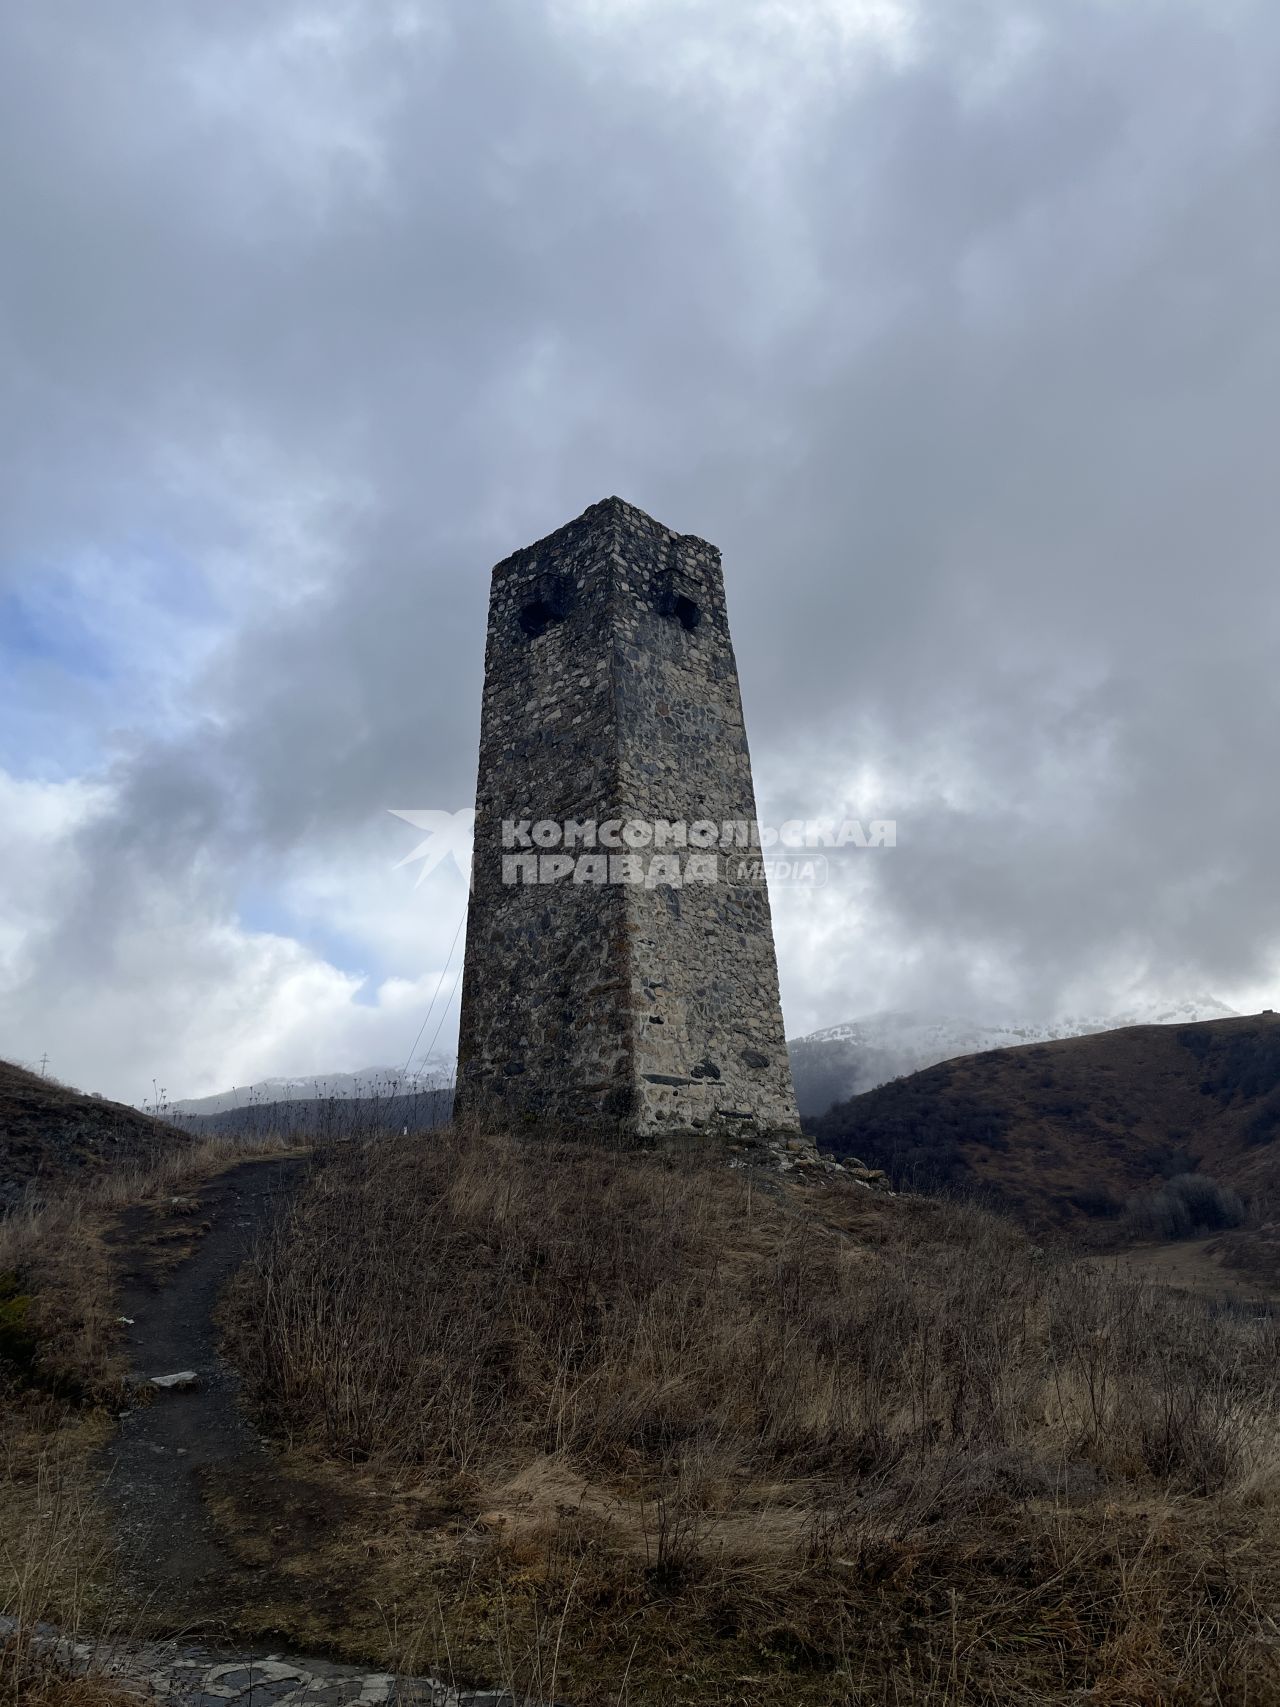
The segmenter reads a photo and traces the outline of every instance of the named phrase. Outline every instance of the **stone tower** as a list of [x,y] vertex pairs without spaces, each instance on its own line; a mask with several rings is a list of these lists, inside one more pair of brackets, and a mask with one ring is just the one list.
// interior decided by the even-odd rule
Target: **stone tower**
[[494,568],[489,609],[471,900],[467,928],[458,1069],[458,1104],[523,1129],[536,1125],[635,1141],[666,1133],[794,1133],[798,1121],[781,1015],[769,903],[755,823],[755,800],[718,550],[700,539],[674,533],[619,498],[610,498]]

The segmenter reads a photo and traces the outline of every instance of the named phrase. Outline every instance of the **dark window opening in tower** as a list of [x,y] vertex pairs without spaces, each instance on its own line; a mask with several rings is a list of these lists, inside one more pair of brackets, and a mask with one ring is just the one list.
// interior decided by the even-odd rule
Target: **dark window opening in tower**
[[520,625],[526,635],[536,637],[544,633],[551,622],[559,620],[561,615],[545,599],[536,599],[522,608],[520,615]]
[[668,569],[659,577],[656,588],[658,609],[665,617],[677,619],[686,630],[692,630],[699,625],[702,612],[698,597],[701,590],[695,579],[677,569]]

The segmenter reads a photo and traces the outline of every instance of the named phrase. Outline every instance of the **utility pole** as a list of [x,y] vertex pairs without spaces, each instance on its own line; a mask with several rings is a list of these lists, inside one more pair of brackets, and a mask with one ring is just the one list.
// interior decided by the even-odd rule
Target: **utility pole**
[[41,1069],[41,1076],[46,1078],[48,1058],[47,1052],[42,1055],[40,1063]]

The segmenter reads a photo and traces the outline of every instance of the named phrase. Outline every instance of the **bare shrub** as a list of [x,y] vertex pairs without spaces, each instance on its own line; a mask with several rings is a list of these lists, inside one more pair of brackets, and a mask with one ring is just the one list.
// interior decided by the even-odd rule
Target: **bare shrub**
[[1195,1173],[1181,1173],[1172,1178],[1158,1190],[1130,1198],[1126,1206],[1126,1218],[1129,1231],[1133,1237],[1172,1240],[1191,1237],[1198,1234],[1243,1226],[1247,1210],[1238,1192],[1209,1176]]
[[1247,1477],[1270,1456],[1269,1433],[1280,1403],[1280,1380],[1277,1373],[1280,1330],[1273,1315],[1258,1317],[1234,1307],[1181,1296],[1155,1286],[1120,1279],[1105,1269],[1065,1264],[1055,1272],[1049,1338],[1056,1418],[1064,1438],[1106,1470],[1120,1475],[1138,1468],[1173,1486],[1203,1493],[1216,1492]]

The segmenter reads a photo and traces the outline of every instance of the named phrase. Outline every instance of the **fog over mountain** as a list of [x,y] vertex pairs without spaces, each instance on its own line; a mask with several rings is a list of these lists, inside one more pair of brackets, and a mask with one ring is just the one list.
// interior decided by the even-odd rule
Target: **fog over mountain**
[[426,1062],[417,1062],[409,1073],[402,1067],[375,1066],[356,1073],[315,1074],[309,1077],[273,1077],[204,1097],[180,1099],[172,1103],[165,1112],[206,1116],[275,1103],[402,1098],[452,1087],[456,1065],[452,1057],[435,1056]]
[[1273,783],[1280,712],[1280,487],[1274,477],[1280,325],[1280,12],[1264,0],[1175,0],[1153,7],[1053,0],[394,0],[231,0],[201,8],[54,0],[0,16],[0,1034],[4,1054],[134,1102],[392,1062],[453,1046],[464,878],[448,860],[415,888],[415,830],[393,810],[459,810],[473,803],[488,566],[612,492],[721,546],[762,818],[894,819],[896,847],[836,850],[824,884],[776,884],[773,899],[786,1023],[793,1037],[867,1011],[1108,1015],[1210,989],[1241,1013],[1272,1004],[1280,976],[1280,796]]
[[[1176,1025],[1235,1016],[1232,1010],[1211,996],[1202,996],[1171,1005],[1154,1001],[1108,1017],[1076,1015],[1038,1023],[991,1017],[985,1019],[902,1010],[867,1015],[790,1040],[788,1044],[801,1115],[821,1114],[834,1102],[944,1060],[1022,1044],[1090,1034],[1135,1025]],[[452,1089],[457,1063],[451,1055],[435,1054],[411,1067],[374,1066],[355,1073],[319,1074],[302,1078],[276,1077],[201,1098],[181,1099],[165,1111],[206,1116],[283,1102],[322,1100],[375,1100]]]
[[1017,1045],[1092,1034],[1134,1025],[1173,1025],[1233,1017],[1233,1011],[1209,995],[1171,1005],[1159,1002],[1140,1004],[1123,1013],[1106,1016],[1065,1015],[1053,1021],[1031,1022],[1011,1018],[978,1020],[968,1017],[904,1010],[869,1015],[792,1040],[788,1044],[801,1116],[819,1115],[836,1102],[943,1061]]

